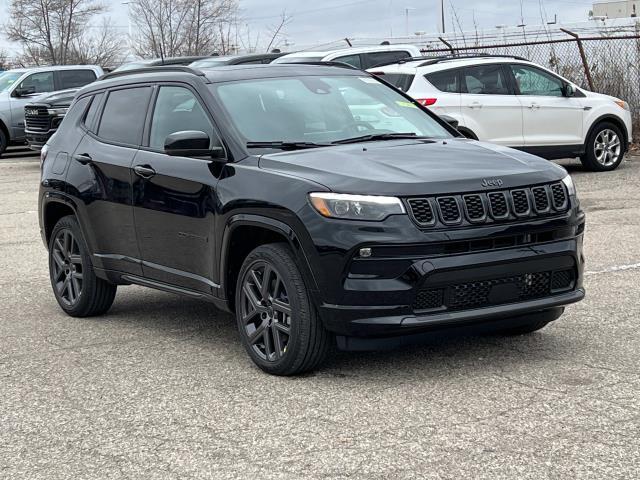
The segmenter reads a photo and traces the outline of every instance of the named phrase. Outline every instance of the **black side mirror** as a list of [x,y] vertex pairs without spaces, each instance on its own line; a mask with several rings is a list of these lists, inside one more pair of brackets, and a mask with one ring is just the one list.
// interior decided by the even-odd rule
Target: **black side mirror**
[[36,93],[36,89],[35,86],[28,86],[30,87],[22,88],[16,88],[14,91],[14,95],[17,97],[22,97],[34,94]]
[[564,85],[563,91],[563,95],[566,97],[571,97],[575,96],[576,90],[574,86],[568,83]]
[[440,118],[448,124],[448,125],[457,130],[459,123],[456,119],[450,116],[446,115],[440,115]]
[[170,134],[164,142],[164,150],[166,154],[172,156],[195,157],[210,157],[219,159],[224,157],[224,149],[221,147],[210,147],[210,140],[209,135],[201,131],[181,131]]

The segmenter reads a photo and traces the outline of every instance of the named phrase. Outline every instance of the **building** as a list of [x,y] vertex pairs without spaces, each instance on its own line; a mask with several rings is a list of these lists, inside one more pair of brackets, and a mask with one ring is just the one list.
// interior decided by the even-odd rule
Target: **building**
[[637,17],[640,12],[640,1],[634,0],[615,0],[611,1],[600,1],[593,4],[592,16],[597,17],[618,18]]

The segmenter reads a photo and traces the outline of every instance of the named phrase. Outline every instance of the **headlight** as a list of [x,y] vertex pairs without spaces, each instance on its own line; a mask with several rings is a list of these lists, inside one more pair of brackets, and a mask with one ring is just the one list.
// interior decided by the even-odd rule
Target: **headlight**
[[395,197],[375,196],[356,195],[329,193],[309,193],[310,201],[314,208],[324,217],[354,220],[381,221],[385,219],[390,215],[407,213],[400,199]]
[[562,180],[562,181],[566,187],[568,192],[570,196],[575,197],[577,196],[577,192],[573,181],[571,176],[568,173]]
[[617,105],[625,110],[629,111],[630,109],[629,104],[626,102],[622,100],[615,100],[615,102]]
[[47,109],[47,111],[49,115],[60,116],[65,116],[68,111],[68,107],[64,107],[62,108],[53,108]]

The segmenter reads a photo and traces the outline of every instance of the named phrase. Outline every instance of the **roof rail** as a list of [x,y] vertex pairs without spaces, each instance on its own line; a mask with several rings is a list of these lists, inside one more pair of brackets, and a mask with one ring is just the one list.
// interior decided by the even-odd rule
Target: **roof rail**
[[362,70],[350,64],[342,62],[330,61],[305,61],[303,62],[296,62],[288,63],[282,62],[274,65],[304,65],[327,66],[333,66],[342,68],[346,68],[354,70]]
[[420,57],[410,57],[404,58],[398,61],[394,61],[374,66],[369,68],[374,68],[416,61],[426,60],[418,66],[422,67],[439,63],[443,61],[460,59],[477,58],[511,58],[523,61],[530,61],[523,57],[512,55],[493,54],[485,53],[474,53],[472,54],[452,54],[433,57],[428,57],[424,56]]
[[179,72],[192,74],[205,77],[205,74],[200,70],[185,66],[173,65],[163,65],[159,66],[153,66],[127,70],[110,72],[100,77],[98,80],[104,80],[124,76],[145,73]]

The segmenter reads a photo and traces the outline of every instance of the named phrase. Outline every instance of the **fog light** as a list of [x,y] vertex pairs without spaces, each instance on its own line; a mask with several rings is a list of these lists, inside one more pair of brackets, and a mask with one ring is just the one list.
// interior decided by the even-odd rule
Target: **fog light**
[[361,248],[359,251],[359,256],[363,258],[366,258],[371,257],[372,253],[372,249],[370,248]]

